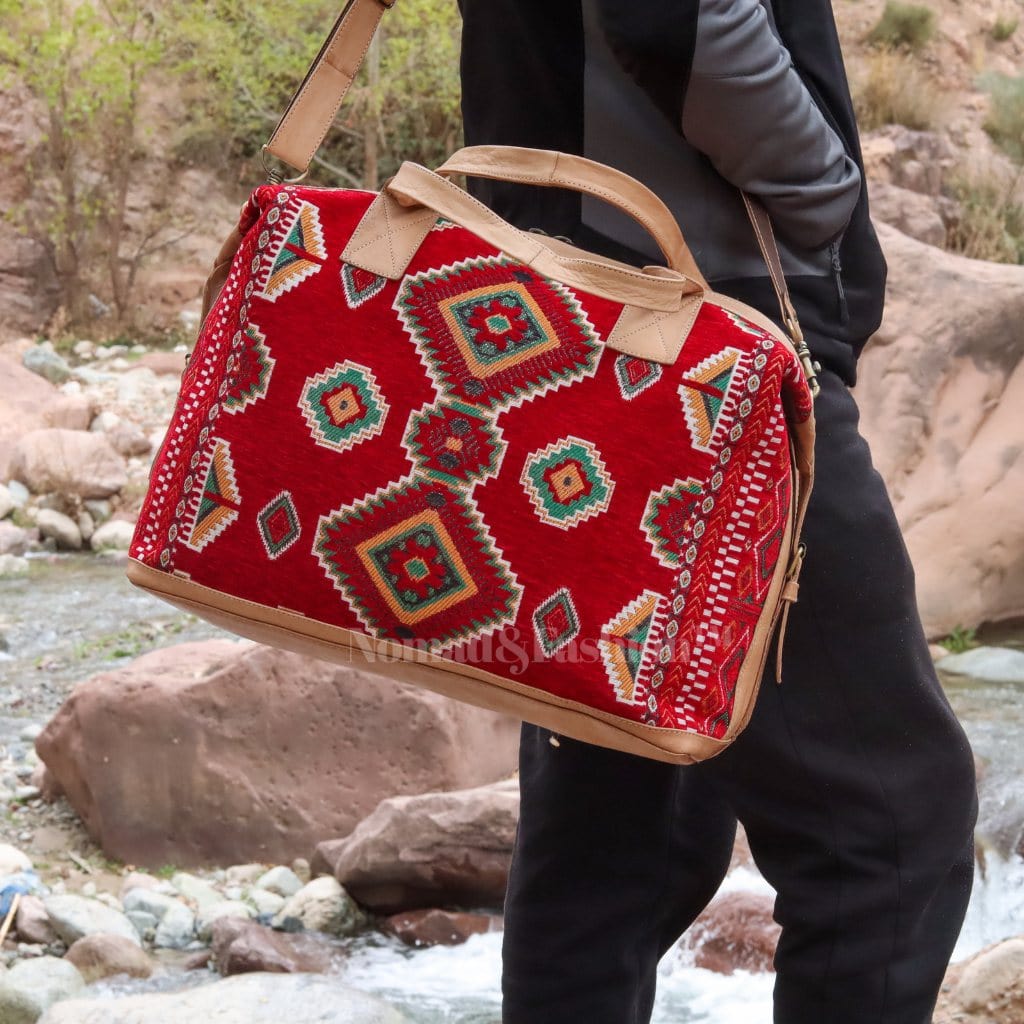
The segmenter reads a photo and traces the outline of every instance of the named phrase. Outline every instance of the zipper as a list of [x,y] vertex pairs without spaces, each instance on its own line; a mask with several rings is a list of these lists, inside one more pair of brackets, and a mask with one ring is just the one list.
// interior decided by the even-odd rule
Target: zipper
[[829,254],[832,273],[837,295],[840,323],[844,325],[849,322],[849,311],[842,276],[842,268],[839,250],[841,240],[838,239],[829,244]]

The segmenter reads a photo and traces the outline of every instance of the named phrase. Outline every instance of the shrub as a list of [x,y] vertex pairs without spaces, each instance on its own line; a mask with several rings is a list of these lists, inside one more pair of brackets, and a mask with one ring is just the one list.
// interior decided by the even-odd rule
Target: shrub
[[990,93],[990,111],[984,127],[994,142],[1016,161],[1024,163],[1024,76],[1015,77],[998,73],[991,73],[982,77],[980,84]]
[[889,50],[883,50],[869,56],[864,73],[854,81],[854,101],[860,127],[864,132],[890,124],[897,124],[916,129],[934,128],[939,120],[942,96],[933,80],[905,54]]
[[1019,171],[1010,183],[964,169],[952,178],[949,190],[959,202],[961,211],[959,220],[947,230],[946,248],[971,258],[1007,263],[1024,263],[1024,205],[1015,199],[1024,170]]
[[998,17],[992,26],[991,33],[993,39],[997,42],[1003,42],[1011,38],[1018,28],[1019,19]]
[[934,36],[935,22],[934,12],[928,7],[891,0],[887,3],[880,20],[868,35],[867,41],[874,44],[893,48],[902,47],[916,53]]

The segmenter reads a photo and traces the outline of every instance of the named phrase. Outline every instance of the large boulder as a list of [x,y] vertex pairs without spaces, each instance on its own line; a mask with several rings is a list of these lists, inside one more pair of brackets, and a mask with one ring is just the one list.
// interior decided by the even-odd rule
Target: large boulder
[[391,914],[403,910],[447,904],[500,907],[503,901],[519,809],[519,787],[516,778],[463,791],[386,799],[346,838],[319,844],[311,870],[332,873],[359,903],[377,912]]
[[73,964],[53,956],[43,956],[38,958],[22,960],[0,977],[0,1020],[5,1024],[33,1024],[47,1008],[57,1002],[78,994],[84,986],[82,976]]
[[52,492],[89,499],[107,497],[119,491],[127,482],[126,463],[103,434],[85,431],[58,429],[40,429],[24,434],[15,444],[10,463],[11,476],[22,482],[37,494]]
[[315,935],[282,933],[254,922],[235,919],[221,919],[214,927],[212,934],[213,959],[219,972],[226,976],[263,971],[278,973],[324,973],[331,967],[337,951],[321,937]]
[[508,775],[516,763],[517,722],[352,668],[253,645],[214,640],[152,651],[115,672],[101,674],[79,684],[36,741],[36,750],[98,843],[112,856],[137,865],[285,862],[308,854],[319,841],[348,833],[387,796],[478,785]]
[[405,1017],[385,1002],[348,986],[334,977],[308,974],[247,973],[183,992],[71,1000],[55,1005],[39,1019],[38,1024],[196,1024],[209,1021],[218,1024],[329,1024],[403,1024]]
[[43,428],[85,429],[91,417],[91,404],[82,395],[65,395],[45,379],[25,368],[18,360],[0,354],[0,482],[10,477],[10,461],[16,441],[27,432]]
[[84,936],[101,933],[122,937],[136,945],[141,945],[138,933],[131,921],[121,912],[96,899],[74,894],[60,894],[47,897],[44,904],[50,923],[61,939],[69,946]]
[[877,228],[891,269],[884,323],[863,355],[855,394],[876,465],[889,486],[917,574],[917,590],[922,616],[929,635],[945,634],[951,629],[1024,614],[1024,444],[1019,427],[1024,391],[1024,267],[974,261],[933,248],[881,223]]
[[982,950],[965,962],[951,967],[946,977],[935,1015],[935,1024],[1020,1024],[1024,1019],[1024,936],[1005,940]]

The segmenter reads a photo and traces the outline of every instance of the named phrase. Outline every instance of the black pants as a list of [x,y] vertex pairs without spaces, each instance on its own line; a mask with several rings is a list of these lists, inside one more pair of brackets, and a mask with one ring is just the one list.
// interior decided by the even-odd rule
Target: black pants
[[737,817],[745,825],[756,864],[778,893],[775,914],[783,929],[776,956],[775,1021],[779,1024],[927,1024],[966,909],[973,875],[974,775],[969,745],[938,684],[916,610],[913,574],[883,482],[872,467],[853,398],[837,376],[825,372],[818,406],[817,479],[805,527],[808,552],[784,650],[783,684],[766,677],[749,728],[723,755],[697,766],[680,768],[562,738],[555,748],[547,731],[523,725],[520,757],[522,808],[506,902],[503,987],[505,1024],[640,1024],[650,1019],[658,960],[710,900],[727,870]]

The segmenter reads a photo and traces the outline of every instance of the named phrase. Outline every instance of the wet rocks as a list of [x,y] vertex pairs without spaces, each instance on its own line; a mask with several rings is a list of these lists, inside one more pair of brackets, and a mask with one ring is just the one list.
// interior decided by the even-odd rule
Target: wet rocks
[[58,511],[44,508],[39,511],[36,520],[36,525],[42,537],[53,539],[59,549],[70,550],[80,550],[83,544],[82,531],[77,523],[68,516]]
[[150,918],[156,921],[153,938],[154,945],[161,948],[184,949],[195,940],[196,921],[194,912],[179,900],[156,891],[139,887],[132,889],[125,894],[123,905],[126,914],[131,919],[147,924]]
[[737,970],[756,972],[772,971],[774,954],[781,929],[772,918],[773,901],[770,897],[757,893],[737,891],[716,898],[695,921],[683,939],[683,949],[691,953],[695,965],[721,974],[731,974]]
[[95,551],[129,551],[135,528],[134,524],[119,519],[106,522],[96,528],[90,538],[90,547]]
[[496,919],[488,915],[449,911],[433,908],[403,912],[386,918],[381,925],[385,932],[394,935],[410,946],[421,947],[440,945],[459,945],[475,934],[481,934],[493,930]]
[[214,927],[212,937],[213,960],[219,972],[225,976],[262,971],[281,973],[322,973],[331,967],[332,951],[323,941],[307,935],[282,933],[250,921],[222,919]]
[[153,963],[147,954],[134,943],[120,936],[101,933],[95,933],[79,939],[68,949],[65,959],[76,967],[87,983],[108,977],[123,974],[138,978],[149,977],[153,969]]
[[948,654],[937,662],[936,666],[940,671],[954,675],[963,675],[987,682],[1004,683],[1024,683],[1024,652],[1008,648],[1003,648],[983,646],[955,654]]
[[320,843],[314,859],[313,871],[330,871],[361,904],[380,913],[450,904],[500,907],[503,900],[519,808],[518,780],[509,780],[468,790],[385,799],[347,838]]

